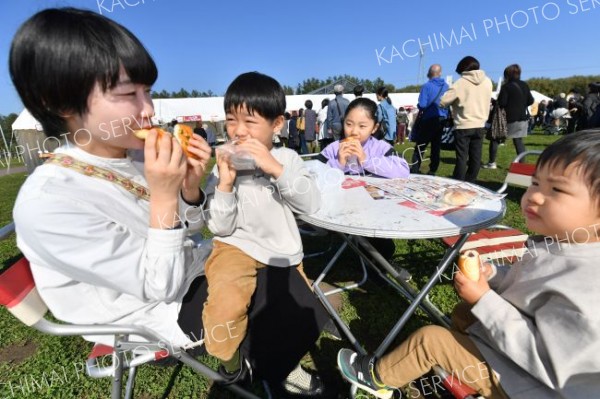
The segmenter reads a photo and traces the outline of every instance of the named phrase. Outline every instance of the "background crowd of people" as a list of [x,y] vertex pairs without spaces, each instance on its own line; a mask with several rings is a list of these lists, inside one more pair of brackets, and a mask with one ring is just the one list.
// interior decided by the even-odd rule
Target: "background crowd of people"
[[568,94],[560,93],[557,97],[552,100],[547,101],[543,100],[538,104],[534,104],[531,109],[530,128],[537,127],[546,127],[548,132],[553,134],[566,133],[572,133],[576,131],[583,130],[600,126],[600,109],[598,106],[600,103],[600,82],[592,82],[588,84],[588,92],[584,95],[580,93],[578,89],[572,88]]
[[[460,61],[455,70],[461,77],[451,86],[442,78],[442,65],[431,64],[427,76],[429,80],[421,87],[417,107],[394,107],[386,87],[376,89],[378,127],[373,136],[392,145],[403,144],[407,139],[415,143],[411,163],[411,173],[421,173],[421,164],[429,147],[429,169],[426,173],[435,175],[439,166],[443,132],[452,130],[453,141],[452,145],[456,153],[456,162],[453,177],[460,180],[475,181],[480,168],[497,169],[496,156],[499,148],[508,138],[512,141],[517,155],[527,151],[523,139],[535,128],[542,128],[546,134],[572,133],[576,131],[600,126],[600,82],[590,83],[588,93],[584,96],[576,89],[557,95],[553,100],[536,102],[527,83],[521,80],[521,67],[517,64],[508,65],[504,71],[503,81],[498,90],[497,99],[493,98],[493,83],[480,68],[479,60],[468,55]],[[343,117],[350,101],[344,97],[344,86],[338,83],[334,88],[334,98],[322,100],[319,111],[313,111],[313,101],[306,99],[305,107],[286,113],[284,127],[274,137],[274,146],[285,146],[295,150],[300,154],[318,153],[334,141],[343,138]],[[492,139],[488,133],[494,112],[501,112],[507,128],[505,137]],[[488,162],[482,163],[482,144],[486,135],[490,140]],[[355,99],[363,96],[364,88],[361,84],[353,88]]]
[[[330,99],[323,99],[317,112],[314,108],[313,100],[306,100],[304,104],[305,108],[290,111],[285,113],[285,123],[281,130],[274,136],[273,140],[275,147],[284,146],[295,150],[300,154],[318,153],[334,141],[344,137],[343,128],[343,116],[350,102],[344,95],[345,87],[341,84],[336,84],[334,88],[334,97]],[[392,145],[403,144],[409,137],[410,131],[417,115],[418,109],[414,107],[402,106],[396,109],[388,95],[386,87],[380,87],[376,93],[378,104],[377,116],[380,127],[373,135],[378,139],[384,139]],[[362,97],[364,90],[363,85],[356,85],[353,89],[354,98]]]

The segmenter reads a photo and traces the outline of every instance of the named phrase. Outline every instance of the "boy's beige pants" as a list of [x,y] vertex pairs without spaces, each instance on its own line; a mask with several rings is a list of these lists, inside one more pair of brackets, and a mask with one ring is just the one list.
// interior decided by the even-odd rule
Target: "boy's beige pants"
[[465,329],[476,320],[470,312],[470,307],[464,303],[460,303],[453,311],[452,318],[454,329],[450,330],[439,326],[427,326],[418,330],[400,345],[384,356],[377,362],[376,369],[383,383],[389,386],[406,388],[405,398],[418,398],[422,397],[416,390],[420,389],[426,392],[440,392],[444,389],[440,381],[433,379],[428,381],[420,377],[430,372],[434,365],[439,365],[466,384],[477,390],[480,394],[489,399],[507,399],[495,375],[475,345],[465,333]]
[[[213,250],[205,265],[205,275],[208,282],[208,296],[202,313],[205,343],[206,348],[209,353],[223,361],[231,360],[238,349],[246,334],[248,321],[248,310],[256,287],[257,273],[259,269],[269,266],[255,260],[234,246],[214,240],[213,245]],[[301,274],[308,283],[301,264],[297,266]]]

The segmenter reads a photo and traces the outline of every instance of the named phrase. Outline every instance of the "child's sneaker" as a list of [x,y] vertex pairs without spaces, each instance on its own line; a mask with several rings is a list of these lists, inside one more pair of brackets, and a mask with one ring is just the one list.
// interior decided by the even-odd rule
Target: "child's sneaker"
[[242,357],[240,364],[240,368],[236,371],[230,373],[226,371],[223,365],[219,365],[218,373],[225,379],[221,383],[224,385],[238,384],[251,383],[252,381],[252,368],[248,360]]
[[497,166],[495,162],[491,163],[490,163],[482,165],[483,168],[486,169],[497,169]]
[[352,384],[374,395],[379,398],[388,399],[392,398],[394,391],[382,383],[378,382],[374,374],[374,361],[373,357],[360,355],[349,349],[341,349],[338,354],[337,363],[343,377]]
[[302,366],[298,365],[287,377],[282,383],[268,383],[264,381],[266,393],[268,398],[303,399],[319,399],[331,396],[325,386],[324,382],[315,372],[304,369]]

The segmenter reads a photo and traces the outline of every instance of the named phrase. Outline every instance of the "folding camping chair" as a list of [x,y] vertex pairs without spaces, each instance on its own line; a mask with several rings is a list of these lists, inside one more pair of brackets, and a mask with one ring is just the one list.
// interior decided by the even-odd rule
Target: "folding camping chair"
[[[28,260],[23,257],[0,274],[0,305],[4,306],[18,319],[26,325],[46,334],[61,336],[88,336],[113,335],[115,340],[113,346],[95,344],[86,362],[86,373],[93,378],[112,377],[112,399],[122,398],[122,382],[125,369],[129,371],[125,391],[125,399],[131,398],[133,394],[136,370],[141,365],[170,357],[188,365],[197,372],[216,382],[225,382],[222,376],[187,353],[185,348],[165,348],[166,340],[150,329],[142,326],[120,325],[88,325],[58,324],[45,319],[48,309],[37,291]],[[225,386],[239,397],[258,399],[258,397],[236,385]],[[8,237],[14,230],[14,222],[0,229],[0,241]],[[109,365],[99,364],[98,359],[110,355],[112,360]],[[141,337],[148,341],[135,341],[132,336]]]
[[[483,261],[506,260],[512,262],[523,255],[526,252],[525,245],[528,235],[522,231],[503,225],[496,225],[472,234],[471,234],[463,246],[461,250],[474,249],[478,251]],[[539,155],[542,151],[532,150],[519,154],[512,162],[509,168],[508,173],[503,184],[497,191],[499,193],[504,193],[509,185],[524,188],[530,187],[535,167],[535,163],[519,163],[526,155]],[[443,238],[443,242],[450,247],[458,240],[459,236]]]

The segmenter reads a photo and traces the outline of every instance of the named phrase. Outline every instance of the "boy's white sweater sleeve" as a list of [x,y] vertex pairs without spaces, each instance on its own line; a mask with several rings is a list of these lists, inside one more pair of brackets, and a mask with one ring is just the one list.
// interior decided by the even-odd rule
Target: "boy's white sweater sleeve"
[[272,184],[274,184],[280,195],[289,206],[292,211],[297,214],[312,214],[319,210],[321,203],[321,194],[315,180],[310,174],[304,165],[304,161],[295,154],[284,166],[283,173],[276,179],[271,179]]
[[213,172],[209,177],[205,192],[207,198],[205,208],[204,215],[207,226],[214,235],[223,237],[231,235],[235,230],[237,223],[237,218],[238,214],[237,207],[237,196],[235,186],[230,194],[217,189],[218,177],[214,169]]

